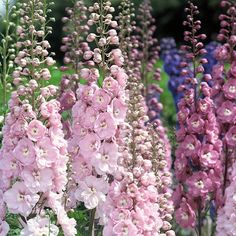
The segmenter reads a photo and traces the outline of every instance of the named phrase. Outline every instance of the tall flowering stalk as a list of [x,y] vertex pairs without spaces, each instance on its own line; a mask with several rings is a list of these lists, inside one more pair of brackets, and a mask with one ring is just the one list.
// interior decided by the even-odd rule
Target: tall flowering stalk
[[14,32],[16,28],[16,24],[12,22],[16,12],[16,6],[13,6],[13,4],[11,0],[7,0],[3,2],[3,6],[5,6],[5,15],[1,17],[0,15],[0,19],[2,24],[5,28],[3,34],[1,34],[0,57],[0,73],[1,95],[2,93],[1,100],[1,108],[0,115],[6,116],[7,110],[7,90],[10,90],[9,86],[11,81],[9,79],[13,69],[13,62],[12,60],[14,56],[15,50],[14,45],[14,41],[15,37]]
[[[222,143],[219,139],[219,128],[217,123],[213,101],[211,97],[211,89],[207,82],[211,79],[211,75],[203,75],[204,71],[203,65],[208,62],[202,55],[206,53],[202,41],[207,37],[203,34],[197,33],[201,28],[201,22],[195,19],[199,13],[198,8],[189,1],[189,5],[186,9],[187,14],[187,19],[183,24],[191,29],[184,33],[184,39],[188,43],[180,48],[184,51],[188,62],[181,65],[187,67],[182,70],[187,77],[185,84],[182,88],[184,92],[184,96],[178,104],[179,109],[178,116],[178,120],[180,127],[177,133],[177,140],[179,145],[176,151],[175,174],[179,182],[174,195],[174,199],[176,208],[176,220],[183,228],[195,228],[198,235],[202,235],[202,227],[205,219],[213,205],[219,206],[221,200],[221,186],[222,164],[220,159]],[[190,61],[192,66],[189,66]]]
[[[72,109],[73,124],[72,125],[72,135],[69,141],[69,151],[71,155],[71,182],[69,186],[69,194],[68,199],[70,204],[74,207],[80,202],[84,203],[85,208],[90,209],[90,222],[88,231],[88,235],[93,235],[97,221],[95,221],[95,217],[100,219],[100,224],[103,224],[103,210],[101,206],[105,203],[109,185],[112,181],[117,167],[117,163],[119,155],[118,148],[117,137],[120,125],[124,123],[127,108],[125,90],[127,76],[122,66],[125,61],[119,48],[119,40],[116,29],[118,25],[111,14],[116,10],[111,5],[111,1],[102,1],[96,2],[88,8],[90,13],[87,25],[96,27],[96,32],[90,30],[86,40],[82,45],[86,45],[83,55],[83,65],[80,70],[78,75],[79,79],[84,79],[85,85],[78,84],[77,95],[77,101]],[[94,44],[94,49],[89,47]]]
[[161,119],[161,113],[163,106],[160,101],[160,96],[163,91],[158,84],[161,78],[160,75],[160,69],[155,66],[157,61],[159,58],[159,48],[157,44],[157,40],[154,35],[156,28],[155,24],[155,20],[152,16],[152,8],[151,4],[149,0],[145,0],[140,6],[138,10],[137,19],[139,21],[139,25],[137,25],[133,34],[132,40],[134,45],[137,45],[131,49],[132,54],[131,59],[133,63],[138,69],[135,76],[141,80],[144,85],[143,92],[146,102],[148,109],[148,114],[150,122],[154,122],[159,125],[157,127],[159,134],[161,140],[162,140],[165,147],[166,157],[168,159],[169,167],[171,164],[171,149],[169,141],[166,133],[167,131],[163,126]]
[[127,118],[128,126],[124,125],[120,134],[119,150],[121,154],[119,160],[119,167],[116,173],[115,178],[109,189],[107,202],[107,206],[105,206],[107,219],[103,232],[103,236],[120,235],[163,235],[176,235],[171,229],[171,225],[169,222],[172,218],[173,208],[168,203],[168,199],[171,195],[167,192],[163,191],[171,182],[171,175],[167,170],[164,174],[164,169],[168,166],[163,151],[162,145],[155,129],[145,126],[145,122],[149,119],[146,113],[146,108],[145,101],[141,93],[143,86],[140,82],[140,78],[136,78],[130,74],[128,82],[129,98]]
[[[45,37],[51,32],[51,28],[47,25],[52,19],[47,19],[47,14],[50,10],[51,3],[49,3],[45,0],[33,0],[21,4],[19,25],[17,28],[17,33],[20,39],[17,43],[18,53],[15,59],[16,68],[13,74],[16,91],[12,93],[9,103],[10,112],[6,118],[6,123],[3,129],[3,144],[0,154],[0,176],[1,180],[0,185],[1,198],[0,199],[1,235],[8,235],[8,229],[7,224],[4,220],[6,212],[17,215],[22,227],[21,235],[34,235],[38,234],[51,235],[59,235],[59,228],[56,224],[60,224],[65,236],[75,236],[76,232],[74,219],[69,219],[64,207],[64,192],[66,188],[67,180],[67,165],[68,159],[67,148],[67,144],[62,131],[61,117],[59,113],[60,109],[60,104],[54,98],[57,92],[57,87],[48,84],[51,75],[47,67],[53,65],[54,61],[48,51],[50,45]],[[56,215],[56,221],[52,221],[52,215]]]
[[65,74],[63,76],[61,81],[60,102],[62,107],[62,111],[70,111],[75,103],[76,99],[76,91],[80,82],[79,74],[80,70],[83,66],[83,56],[86,60],[86,53],[84,56],[84,51],[88,49],[88,45],[85,41],[88,33],[89,27],[87,24],[87,8],[83,1],[75,1],[73,8],[66,8],[67,17],[63,17],[62,21],[65,25],[63,28],[65,35],[62,40],[63,44],[61,47],[61,51],[65,53],[64,60],[65,66],[62,66],[61,69]]
[[217,108],[217,117],[220,124],[221,132],[221,138],[223,142],[223,151],[224,171],[223,178],[224,176],[223,190],[224,198],[224,206],[218,211],[217,228],[217,235],[231,235],[235,234],[235,225],[231,223],[235,221],[235,172],[236,168],[235,163],[235,140],[236,134],[235,117],[236,85],[236,59],[235,55],[236,37],[236,3],[232,1],[221,1],[221,6],[227,9],[226,13],[220,15],[221,29],[218,38],[224,44],[216,49],[216,58],[218,59],[218,63],[213,70],[213,83],[215,104]]

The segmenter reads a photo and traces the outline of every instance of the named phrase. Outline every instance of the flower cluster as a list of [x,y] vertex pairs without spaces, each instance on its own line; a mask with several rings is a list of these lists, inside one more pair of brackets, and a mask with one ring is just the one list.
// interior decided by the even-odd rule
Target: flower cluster
[[[209,75],[203,75],[204,70],[203,65],[208,62],[202,55],[206,53],[202,41],[206,36],[197,32],[201,27],[201,22],[194,19],[199,12],[196,6],[189,2],[189,7],[185,9],[188,15],[184,25],[189,27],[192,30],[184,32],[184,39],[188,44],[181,47],[185,52],[186,58],[193,66],[193,70],[188,67],[189,63],[185,63],[186,68],[183,69],[183,72],[187,77],[185,84],[181,86],[184,92],[184,96],[181,100],[178,105],[179,110],[178,115],[178,120],[180,127],[177,133],[177,140],[179,144],[176,151],[175,170],[175,174],[179,182],[174,195],[174,200],[176,208],[176,219],[179,224],[185,228],[194,228],[195,225],[200,236],[204,217],[204,213],[208,208],[210,204],[217,204],[218,207],[221,202],[221,186],[222,164],[220,159],[222,143],[219,139],[219,128],[217,123],[213,101],[211,97],[211,89],[207,82],[212,77]],[[196,218],[198,218],[198,224],[196,224]]]
[[[223,184],[224,205],[218,212],[217,227],[217,235],[231,235],[235,234],[235,226],[230,222],[234,221],[235,215],[235,150],[235,138],[236,134],[235,117],[236,85],[236,59],[235,55],[236,37],[235,25],[236,21],[236,3],[229,1],[222,1],[221,3],[222,7],[227,7],[227,13],[220,15],[221,27],[222,27],[218,36],[218,39],[224,43],[216,49],[216,57],[218,61],[218,64],[214,66],[212,74],[213,80],[213,93],[217,110],[217,116],[221,132],[221,138],[223,142],[223,156],[222,158],[224,162]],[[229,67],[226,65],[229,64]]]
[[[62,130],[61,117],[59,113],[60,109],[60,104],[53,98],[57,92],[57,87],[50,85],[46,85],[51,76],[50,71],[44,66],[49,65],[53,65],[54,61],[49,55],[50,44],[45,38],[50,29],[47,25],[47,13],[50,9],[50,4],[38,0],[34,0],[27,3],[23,3],[20,12],[20,24],[17,28],[17,33],[20,39],[17,43],[18,53],[14,61],[17,66],[13,73],[14,83],[18,89],[12,93],[9,103],[10,113],[7,115],[5,124],[3,128],[3,139],[2,148],[0,152],[0,175],[1,181],[0,185],[1,193],[1,224],[4,231],[8,228],[3,220],[7,209],[9,213],[18,215],[23,222],[24,228],[20,235],[33,235],[35,232],[40,233],[52,231],[52,235],[58,235],[58,228],[50,224],[49,219],[44,217],[47,213],[46,209],[52,209],[57,217],[57,221],[61,226],[66,236],[74,236],[76,232],[74,219],[69,219],[64,209],[63,200],[67,182],[67,164],[68,160],[67,149],[67,144]],[[7,235],[7,232],[2,231],[2,235]]]
[[119,166],[114,180],[109,189],[106,210],[107,220],[103,231],[103,235],[158,235],[165,231],[165,235],[176,235],[171,229],[171,224],[168,222],[172,219],[172,215],[173,208],[168,203],[169,193],[164,190],[171,181],[170,175],[168,171],[165,173],[161,172],[167,165],[165,158],[157,147],[162,145],[157,135],[151,137],[155,140],[150,140],[151,134],[145,123],[149,119],[146,115],[146,111],[145,101],[141,93],[143,86],[140,82],[140,79],[130,75],[128,84],[129,94],[129,105],[127,119],[129,126],[123,126],[120,139],[119,148],[122,154],[119,159]]
[[[91,209],[94,215],[97,207],[97,216],[102,218],[103,214],[100,207],[106,200],[106,195],[108,191],[109,185],[117,168],[117,163],[119,155],[118,149],[117,138],[119,131],[119,126],[124,123],[127,111],[125,90],[127,75],[122,67],[124,60],[121,50],[116,47],[120,44],[116,29],[118,25],[116,21],[112,19],[112,14],[114,10],[109,1],[97,3],[87,9],[90,13],[88,23],[89,27],[94,25],[98,27],[97,33],[89,32],[86,41],[82,44],[87,45],[83,55],[85,61],[83,66],[80,70],[78,77],[86,81],[86,85],[79,84],[76,93],[77,97],[77,101],[72,109],[73,124],[72,125],[72,135],[69,141],[69,151],[71,155],[71,173],[72,181],[70,184],[68,201],[70,200],[69,204],[76,206],[76,202],[83,202],[86,208]],[[96,42],[96,47],[92,50],[88,44]]]
[[161,119],[161,113],[163,106],[160,101],[160,96],[162,92],[163,92],[158,83],[161,79],[160,74],[160,69],[155,66],[157,61],[159,58],[159,48],[157,44],[157,40],[154,35],[156,28],[155,24],[155,20],[152,16],[152,8],[151,4],[149,0],[146,0],[139,6],[137,18],[140,25],[135,28],[134,34],[133,38],[135,43],[137,44],[137,48],[134,47],[131,49],[132,53],[133,64],[139,69],[135,71],[135,76],[141,80],[144,85],[143,92],[146,102],[148,110],[149,121],[158,124],[157,128],[159,133],[160,139],[162,140],[165,147],[166,158],[168,159],[169,167],[171,164],[171,149],[169,141],[167,135],[167,130],[163,126]]

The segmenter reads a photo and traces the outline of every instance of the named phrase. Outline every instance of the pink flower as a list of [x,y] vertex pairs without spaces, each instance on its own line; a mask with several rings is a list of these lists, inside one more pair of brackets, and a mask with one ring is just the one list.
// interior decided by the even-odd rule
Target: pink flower
[[210,179],[206,173],[207,172],[199,171],[194,173],[193,174],[193,175],[188,178],[187,181],[188,189],[188,193],[194,197],[203,197],[207,195],[211,190],[212,186],[212,183]]
[[83,68],[82,70],[81,68],[80,75],[81,77],[86,80],[90,82],[95,82],[99,77],[99,73],[98,69],[94,68],[89,69],[87,68]]
[[106,182],[101,178],[97,178],[94,176],[88,176],[86,177],[85,177],[84,181],[79,183],[79,187],[77,191],[75,192],[75,196],[77,200],[85,202],[84,203],[86,208],[91,209],[92,209],[98,206],[99,202],[105,202],[106,196],[105,194],[108,192],[108,183]]
[[119,85],[117,81],[115,80],[110,76],[111,77],[106,77],[103,82],[103,89],[113,94],[115,95],[113,96],[116,96],[118,92],[119,88]]
[[[94,95],[98,89],[98,86],[94,84],[90,85],[80,85],[80,86],[76,92],[79,99],[80,98],[82,101],[90,103],[92,100],[94,96]],[[78,104],[77,107],[78,109]],[[78,101],[77,103],[79,103]]]
[[137,233],[138,231],[136,227],[131,221],[127,220],[128,221],[121,221],[114,226],[113,230],[115,234],[115,235],[120,236],[132,236],[137,235]]
[[187,228],[193,228],[195,225],[196,217],[195,213],[189,204],[185,202],[183,202],[180,204],[180,208],[177,209],[175,214],[177,223],[179,223],[182,227]]
[[74,92],[70,90],[65,92],[61,95],[60,100],[62,111],[71,109],[75,103],[76,102],[76,98]]
[[45,192],[49,191],[52,187],[52,185],[53,173],[51,169],[47,168],[41,170],[33,169],[34,170],[28,169],[24,169],[21,174],[22,180],[23,180],[25,185],[30,191],[35,193],[40,192]]
[[188,127],[190,132],[197,133],[202,133],[204,130],[204,123],[205,125],[204,121],[199,114],[193,113],[195,114],[192,114],[190,118],[187,121]]
[[210,112],[212,110],[213,104],[212,100],[208,97],[203,98],[205,99],[199,99],[198,104],[198,109],[202,114],[206,114]]
[[99,149],[101,144],[101,142],[98,136],[94,133],[89,133],[79,142],[80,150],[81,154],[85,156],[89,156],[96,153]]
[[112,221],[117,222],[117,223],[123,220],[125,220],[125,221],[130,219],[131,217],[130,211],[129,210],[121,209],[116,209],[111,212],[111,217]]
[[115,203],[117,207],[117,208],[122,209],[131,209],[133,206],[133,202],[132,198],[127,195],[128,194],[123,193],[121,194],[115,198]]
[[100,89],[96,91],[93,97],[92,102],[92,107],[94,107],[94,109],[99,110],[105,111],[106,110],[108,105],[109,105],[111,99],[107,92],[105,90],[101,89]]
[[33,141],[38,141],[44,137],[46,133],[46,127],[41,123],[43,122],[36,120],[34,120],[30,122],[27,129],[27,134],[30,140],[31,139]]
[[10,229],[10,228],[7,222],[6,221],[2,221],[0,218],[0,236],[7,236]]
[[127,105],[120,99],[116,98],[115,97],[112,101],[108,111],[112,113],[114,117],[117,121],[124,121],[126,116],[127,109]]
[[96,156],[93,160],[92,162],[98,174],[99,174],[101,175],[106,173],[113,174],[117,167],[118,151],[118,147],[117,144],[113,143],[104,142],[101,147],[98,154]]
[[75,160],[73,162],[72,169],[73,173],[73,177],[74,179],[77,183],[82,180],[86,177],[92,174],[92,166],[88,165],[85,161],[82,156],[78,155],[80,156],[75,157]]
[[20,140],[17,145],[13,152],[13,154],[17,160],[19,160],[22,165],[29,165],[33,163],[35,159],[35,151],[34,144],[29,139],[25,138],[24,138]]
[[232,126],[226,134],[225,137],[226,141],[228,145],[234,147],[236,144],[236,126]]
[[186,173],[188,169],[188,162],[181,149],[178,149],[176,152],[176,157],[177,157],[174,163],[175,171],[175,173],[176,177],[180,180],[185,180],[187,176]]
[[225,101],[227,102],[223,102],[219,108],[217,109],[217,113],[219,120],[223,123],[230,123],[235,120],[236,112],[236,106],[230,101]]
[[203,166],[208,167],[214,167],[217,163],[219,159],[219,154],[215,149],[214,151],[214,146],[209,144],[206,144],[202,146],[200,152],[200,161]]
[[35,147],[36,153],[36,158],[37,164],[39,168],[51,167],[54,161],[58,159],[59,155],[59,152],[57,148],[53,146],[50,139],[46,137],[45,137],[39,141]]
[[180,123],[184,123],[188,117],[189,113],[190,113],[189,109],[185,108],[181,108],[178,113],[177,116],[178,116],[178,120]]
[[36,218],[31,218],[31,219],[27,221],[27,224],[23,230],[22,230],[20,235],[23,236],[44,235],[47,235],[56,236],[59,234],[59,230],[57,226],[52,223],[48,217],[46,218],[42,218],[39,216],[34,217]]
[[236,97],[236,80],[234,79],[229,79],[223,86],[223,91],[225,96],[229,99],[235,99]]
[[85,128],[92,129],[94,126],[94,124],[97,118],[98,112],[98,111],[94,109],[95,108],[89,106],[84,113],[84,115],[81,119],[81,123]]
[[3,197],[5,201],[10,212],[16,214],[20,214],[26,217],[27,216],[30,214],[32,209],[38,201],[39,199],[39,195],[31,192],[29,190],[24,184],[20,182],[17,182],[12,186],[13,187],[5,192]]
[[185,155],[189,156],[193,156],[197,155],[197,151],[199,150],[200,146],[201,145],[199,140],[193,135],[187,135],[184,140],[181,144],[181,148],[182,148],[185,154]]
[[95,122],[94,126],[94,130],[101,139],[108,139],[114,136],[116,132],[116,127],[117,129],[115,122],[110,113],[106,112],[105,113],[101,113],[98,117],[98,118]]

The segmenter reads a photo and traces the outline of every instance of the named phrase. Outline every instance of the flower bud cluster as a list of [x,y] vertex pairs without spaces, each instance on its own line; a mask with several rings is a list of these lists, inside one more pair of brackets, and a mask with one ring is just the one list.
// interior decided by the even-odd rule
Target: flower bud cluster
[[[85,5],[83,0],[78,0],[80,1],[75,1],[73,8],[66,8],[67,17],[63,17],[62,21],[65,25],[63,28],[65,35],[62,40],[63,45],[61,47],[61,51],[65,53],[64,60],[65,66],[61,67],[61,70],[64,72],[70,70],[69,72],[64,74],[61,81],[60,94],[60,98],[59,98],[61,105],[63,111],[67,110],[71,110],[76,101],[76,91],[78,87],[78,83],[80,82],[79,73],[80,70],[83,66],[83,62],[90,56],[90,53],[84,53],[89,49],[87,44],[84,42],[88,34],[89,28],[87,24],[88,18],[88,10]],[[71,75],[71,70],[74,72]]]

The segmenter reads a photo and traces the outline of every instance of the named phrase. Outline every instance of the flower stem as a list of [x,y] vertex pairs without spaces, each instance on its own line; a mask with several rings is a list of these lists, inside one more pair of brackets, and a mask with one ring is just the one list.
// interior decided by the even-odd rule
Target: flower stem
[[227,178],[228,172],[227,174],[228,170],[228,149],[226,145],[225,154],[225,160],[224,173],[223,188],[223,197],[225,195],[225,191],[227,182]]
[[201,199],[199,196],[198,203],[198,227],[197,225],[198,229],[198,236],[201,236],[202,234],[201,223],[202,219],[201,214]]
[[94,222],[95,218],[96,208],[95,208],[91,210],[90,213],[90,217],[89,228],[89,232],[88,236],[94,236]]
[[3,72],[2,76],[3,92],[3,99],[2,97],[3,105],[3,112],[4,118],[5,120],[7,105],[7,78],[8,74],[7,76],[8,65],[7,67],[8,52],[7,52],[9,44],[9,32],[10,28],[9,15],[9,2],[10,1],[6,0],[5,5],[5,16],[6,28],[5,39],[3,45],[3,51],[2,55],[3,59]]

